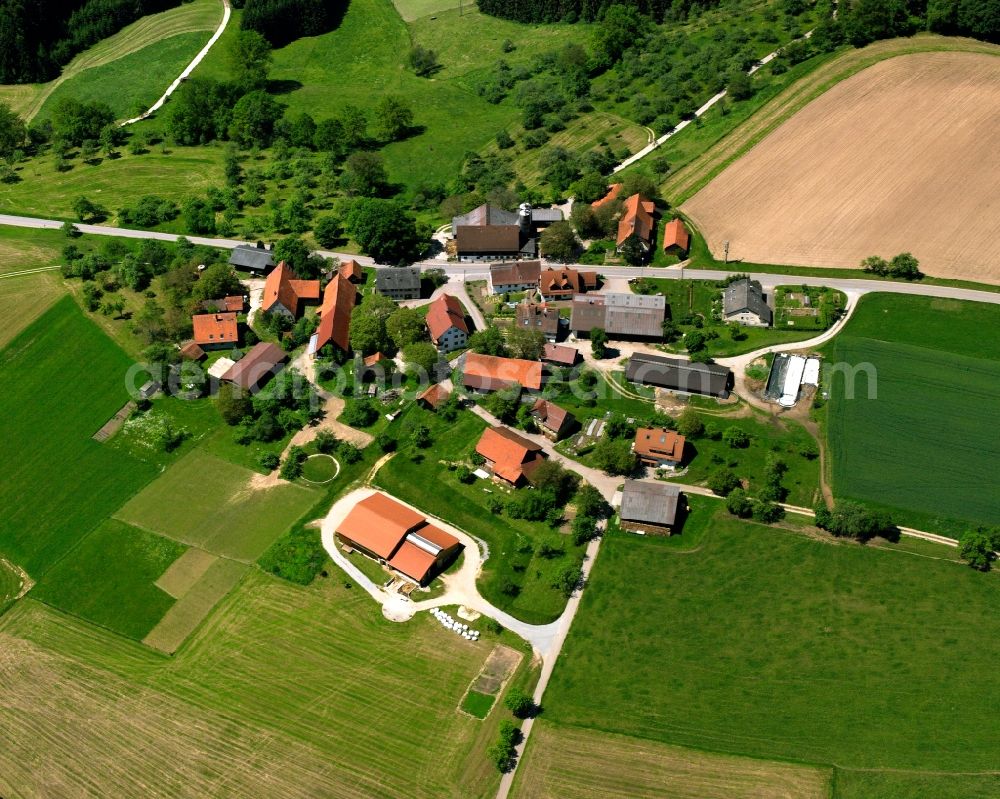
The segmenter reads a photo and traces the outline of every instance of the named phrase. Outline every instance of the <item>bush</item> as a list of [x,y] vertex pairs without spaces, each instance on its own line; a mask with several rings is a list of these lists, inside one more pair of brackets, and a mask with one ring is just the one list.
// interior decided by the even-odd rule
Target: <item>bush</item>
[[869,509],[858,503],[846,501],[838,501],[832,511],[823,506],[815,509],[815,520],[817,527],[824,529],[839,537],[850,537],[864,542],[878,535],[893,537],[897,532],[895,525],[889,515],[883,512]]
[[741,481],[734,473],[728,470],[718,470],[711,475],[708,480],[708,487],[716,494],[720,496],[726,497],[735,490],[742,487]]
[[744,430],[737,426],[730,426],[723,434],[723,440],[730,448],[739,449],[747,448],[750,443],[750,435]]
[[341,416],[341,421],[350,426],[361,428],[371,426],[378,419],[379,413],[372,402],[366,399],[348,400]]
[[289,452],[288,456],[281,466],[280,473],[281,478],[288,481],[293,481],[302,475],[302,465],[307,456],[305,451],[301,447],[293,446]]
[[338,440],[334,434],[328,430],[322,430],[317,433],[315,440],[317,452],[324,454],[332,454],[336,449],[338,445]]
[[274,453],[265,453],[260,457],[259,462],[262,467],[268,471],[272,471],[280,465],[280,457]]

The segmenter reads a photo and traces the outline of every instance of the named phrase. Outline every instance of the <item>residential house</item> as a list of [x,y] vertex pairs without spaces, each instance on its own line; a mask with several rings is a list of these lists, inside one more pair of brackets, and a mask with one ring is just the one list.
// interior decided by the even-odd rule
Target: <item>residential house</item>
[[274,266],[273,256],[269,248],[265,246],[263,242],[259,242],[255,245],[243,244],[238,245],[232,250],[229,262],[234,268],[247,271],[259,275],[266,275]]
[[279,313],[293,320],[297,319],[306,304],[320,300],[320,280],[300,280],[290,266],[283,261],[267,276],[262,299],[261,310],[268,313]]
[[660,387],[679,394],[696,394],[726,399],[733,385],[733,373],[726,367],[715,364],[694,363],[684,360],[636,353],[630,359],[626,369],[626,380],[641,385]]
[[364,272],[362,267],[356,261],[352,259],[341,262],[338,268],[338,274],[342,277],[350,281],[355,284],[363,282],[364,278]]
[[548,301],[567,299],[571,300],[574,296],[597,288],[597,273],[592,271],[579,271],[569,268],[549,268],[540,273],[538,287],[543,300]]
[[352,283],[345,277],[339,274],[333,277],[326,287],[320,311],[320,322],[309,343],[308,353],[313,355],[329,343],[346,353],[350,351],[350,339],[349,332],[350,322],[357,300],[357,291]]
[[462,549],[462,544],[455,536],[432,524],[423,515],[380,492],[375,492],[356,504],[336,528],[336,534],[346,546],[357,550],[423,586],[450,564]]
[[417,404],[430,410],[436,410],[448,400],[450,393],[440,384],[432,384],[415,397]]
[[593,328],[602,328],[611,338],[636,339],[658,339],[662,337],[662,325],[666,316],[666,299],[661,295],[640,295],[624,293],[609,293],[598,295],[578,295],[574,297],[569,328],[575,332],[588,334]]
[[625,480],[622,494],[622,501],[619,513],[621,528],[626,531],[643,534],[670,535],[677,527],[681,493],[678,487],[669,483]]
[[279,371],[280,367],[287,359],[287,353],[276,344],[265,342],[261,342],[256,345],[241,359],[228,368],[221,376],[221,380],[231,383],[245,391],[253,393],[262,388],[271,377]]
[[669,222],[664,227],[664,238],[663,249],[666,253],[680,257],[686,256],[689,250],[690,236],[682,220],[677,217]]
[[551,308],[544,305],[532,303],[519,303],[515,310],[515,323],[517,327],[542,332],[548,342],[554,342],[558,339],[560,323],[560,315],[557,309]]
[[649,255],[655,243],[655,204],[651,201],[644,198],[638,193],[625,200],[623,207],[623,213],[619,223],[616,243],[618,253],[622,252],[630,242],[634,241],[644,257]]
[[638,428],[635,434],[633,450],[643,465],[658,468],[675,469],[683,463],[685,444],[685,437],[672,430],[665,428]]
[[536,290],[541,272],[541,262],[537,260],[527,260],[529,261],[508,262],[492,264],[487,279],[489,293],[494,295],[498,294]]
[[544,345],[541,361],[563,367],[572,367],[579,361],[579,351],[572,347],[550,343]]
[[540,390],[543,382],[542,366],[541,362],[499,357],[470,352],[464,355],[463,374],[463,384],[467,389],[481,393],[486,393],[512,387],[517,385],[530,390]]
[[375,289],[377,293],[398,301],[403,300],[419,299],[421,290],[421,273],[419,267],[389,267],[376,269]]
[[575,428],[577,423],[574,415],[570,412],[545,399],[538,399],[532,407],[531,413],[543,434],[552,440],[556,441],[566,436]]
[[476,446],[476,452],[485,459],[487,467],[495,479],[517,487],[530,480],[530,476],[538,465],[543,462],[545,455],[541,446],[504,427],[490,427],[485,430]]
[[431,339],[440,353],[444,354],[466,346],[467,340],[470,332],[465,316],[465,309],[457,298],[448,294],[442,294],[430,304],[426,319]]
[[623,183],[615,183],[610,185],[607,194],[603,197],[591,203],[592,208],[597,209],[612,202],[618,198],[623,187]]
[[559,209],[533,209],[529,203],[522,203],[516,213],[486,204],[482,205],[466,214],[453,217],[452,224],[455,252],[461,262],[532,258],[538,257],[538,230],[564,218]]
[[238,343],[239,337],[237,318],[237,313],[214,313],[212,314],[201,314],[192,316],[193,336],[193,341],[204,350],[231,347]]
[[745,326],[769,327],[773,320],[773,313],[767,302],[760,283],[746,278],[731,282],[723,291],[723,319],[727,322],[735,322]]

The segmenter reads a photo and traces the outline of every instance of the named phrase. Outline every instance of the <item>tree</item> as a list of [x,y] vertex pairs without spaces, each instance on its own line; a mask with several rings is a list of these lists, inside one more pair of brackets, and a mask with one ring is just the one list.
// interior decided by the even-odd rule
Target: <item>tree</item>
[[397,306],[390,298],[377,294],[368,294],[351,316],[350,325],[350,340],[352,349],[357,353],[366,354],[389,350],[392,345],[386,326],[389,316],[396,311]]
[[265,89],[272,60],[272,46],[260,33],[253,30],[240,30],[232,40],[229,49],[230,70],[235,82],[243,92]]
[[750,518],[753,514],[753,503],[742,488],[734,488],[726,497],[726,503],[727,509],[731,514],[740,518]]
[[492,392],[483,401],[483,405],[488,412],[505,424],[510,424],[514,422],[520,403],[520,386],[516,389],[508,389]]
[[215,218],[215,212],[208,202],[199,198],[188,198],[183,207],[182,214],[185,226],[189,232],[197,234],[214,234],[216,229]]
[[417,308],[399,308],[392,313],[386,321],[386,329],[396,348],[401,349],[414,342],[423,341],[428,338],[425,315]]
[[337,245],[341,238],[342,232],[342,224],[337,216],[331,214],[327,214],[317,218],[314,223],[313,228],[313,233],[317,241],[321,247],[331,248]]
[[379,418],[379,412],[371,401],[367,399],[353,399],[347,401],[343,412],[340,417],[342,421],[352,427],[356,427],[361,428],[371,426]]
[[919,262],[910,252],[904,252],[893,257],[889,265],[889,273],[891,276],[908,280],[920,280],[924,275],[919,269]]
[[482,330],[474,332],[469,338],[467,343],[470,350],[477,353],[503,357],[507,354],[506,344],[502,332],[494,325],[489,325]]
[[215,402],[221,416],[226,423],[231,426],[238,424],[246,417],[252,414],[252,404],[249,396],[229,383],[224,382],[220,385]]
[[581,582],[583,578],[582,569],[577,565],[569,564],[560,571],[552,585],[552,587],[559,589],[565,597],[569,598]]
[[740,479],[734,473],[727,469],[714,471],[709,477],[707,484],[710,489],[716,494],[720,496],[726,497],[733,491],[742,486]]
[[693,353],[704,351],[707,346],[707,338],[705,334],[699,330],[692,330],[684,335],[683,342],[688,352]]
[[115,121],[114,112],[107,104],[95,101],[84,103],[72,97],[66,97],[58,101],[51,117],[52,123],[53,138],[59,138],[74,146],[82,146],[84,141],[98,142],[103,130]]
[[421,256],[425,248],[414,219],[397,203],[393,201],[363,198],[352,202],[345,218],[345,227],[364,253],[381,263],[400,265],[411,263]]
[[587,208],[587,204],[604,197],[608,190],[607,179],[597,171],[591,171],[586,173],[571,186],[575,201],[573,210],[575,211],[578,205],[582,208]]
[[306,243],[299,235],[289,235],[277,241],[273,248],[273,258],[275,262],[284,261],[296,274],[300,279],[313,279],[318,277],[322,271],[325,263],[319,256],[314,256]]
[[865,541],[878,535],[891,536],[897,532],[895,526],[889,515],[883,512],[871,510],[858,503],[847,501],[838,501],[832,511],[822,507],[816,509],[816,522],[817,526],[830,532],[836,536],[850,537],[861,541]]
[[972,530],[964,532],[959,540],[959,553],[961,558],[967,562],[970,567],[982,571],[989,571],[991,562],[995,559],[993,545],[989,536],[984,532],[977,530]]
[[874,255],[867,257],[861,261],[861,268],[866,272],[883,276],[889,274],[889,263],[882,257]]
[[552,494],[559,505],[565,505],[573,496],[580,481],[579,476],[563,467],[560,463],[552,460],[543,460],[531,474],[531,483],[540,491],[544,491]]
[[727,93],[733,100],[738,101],[744,100],[749,98],[754,94],[754,89],[751,77],[741,70],[733,73],[730,77],[727,86]]
[[419,423],[413,425],[409,434],[410,443],[417,449],[424,449],[428,447],[432,444],[432,440],[429,428],[423,424]]
[[635,470],[638,464],[638,460],[632,449],[632,442],[627,439],[614,439],[607,437],[600,439],[594,449],[592,455],[595,466],[610,475],[631,475]]
[[413,124],[414,114],[407,101],[401,96],[397,95],[383,95],[375,105],[373,111],[373,121],[376,136],[383,141],[390,142],[405,138]]
[[279,474],[281,478],[288,481],[293,481],[302,475],[302,465],[307,457],[305,450],[298,446],[292,446],[286,459],[281,466]]
[[532,697],[518,687],[512,687],[508,691],[503,703],[512,713],[516,717],[520,719],[526,718],[533,714],[535,710],[535,706]]
[[614,3],[607,9],[602,20],[595,30],[593,42],[594,56],[599,65],[605,68],[609,67],[621,58],[626,49],[634,46],[642,39],[643,19],[634,7]]
[[403,358],[405,363],[409,365],[413,365],[422,369],[425,374],[432,375],[439,358],[438,352],[434,345],[427,341],[418,341],[405,345],[402,349]]
[[704,424],[701,418],[693,408],[687,407],[681,414],[678,420],[678,432],[688,439],[695,439],[704,434]]
[[408,62],[411,68],[419,76],[424,77],[428,77],[440,68],[435,51],[417,44],[411,48],[408,58]]
[[655,197],[658,193],[657,182],[650,176],[642,172],[630,172],[621,178],[622,188],[619,194],[620,197],[628,197],[638,193],[644,197],[651,199]]
[[[487,755],[500,772],[508,772],[512,766],[516,755],[516,745],[519,740],[520,731],[510,720],[505,719],[500,722],[498,740],[487,749]],[[513,596],[517,593],[517,586],[514,586]]]
[[259,146],[268,147],[273,140],[275,125],[282,115],[283,107],[264,91],[258,90],[243,95],[236,103],[232,110],[232,116],[228,131],[231,138],[243,147]]
[[578,490],[574,499],[578,517],[583,516],[594,518],[606,518],[611,514],[612,510],[610,505],[595,487],[589,484],[583,484]]
[[855,0],[846,8],[846,13],[841,16],[844,31],[849,42],[856,47],[862,47],[876,40],[908,35],[914,30],[905,0]]
[[603,359],[606,355],[606,345],[608,338],[606,332],[603,328],[594,328],[589,332],[593,357],[597,359]]
[[552,224],[543,230],[540,239],[540,251],[548,259],[566,262],[572,261],[578,249],[579,244],[572,226],[569,221],[562,220]]
[[748,447],[750,443],[750,437],[748,433],[739,426],[733,425],[726,429],[722,437],[724,442],[731,448],[736,449],[744,449]]
[[783,518],[785,513],[784,509],[778,504],[774,502],[762,499],[756,499],[752,505],[752,517],[754,521],[765,524],[771,524]]
[[341,179],[341,187],[349,196],[377,197],[387,193],[388,185],[388,176],[382,158],[379,154],[371,152],[355,152],[350,155],[345,162]]
[[27,139],[27,128],[25,123],[10,107],[6,102],[0,102],[0,158],[6,158],[23,147]]
[[233,268],[227,262],[217,262],[207,266],[192,289],[192,297],[196,300],[216,299],[223,297],[243,294],[244,288]]
[[534,361],[540,359],[546,342],[545,335],[540,331],[516,326],[509,329],[506,341],[507,349],[511,357]]

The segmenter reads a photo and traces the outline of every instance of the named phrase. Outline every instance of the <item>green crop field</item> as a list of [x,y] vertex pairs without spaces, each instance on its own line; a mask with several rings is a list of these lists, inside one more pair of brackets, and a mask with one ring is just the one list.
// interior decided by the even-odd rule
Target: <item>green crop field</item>
[[22,567],[36,580],[86,534],[156,475],[152,466],[92,440],[92,436],[127,400],[124,376],[131,362],[66,296],[20,333],[0,354],[0,415],[4,420],[4,445],[0,451],[0,469],[5,477],[0,483],[0,553]]
[[283,484],[262,490],[254,488],[249,484],[255,473],[196,448],[176,462],[115,514],[117,518],[141,528],[157,532],[182,542],[234,560],[254,561],[313,505],[318,497],[316,490],[299,485]]
[[471,643],[448,632],[424,613],[405,625],[387,622],[367,593],[331,578],[302,589],[253,570],[191,639],[171,658],[55,611],[27,597],[0,618],[0,682],[5,688],[0,712],[0,794],[7,796],[45,795],[58,786],[59,795],[124,796],[134,794],[136,784],[155,786],[157,795],[325,797],[398,796],[475,799],[494,795],[499,777],[483,753],[496,735],[499,713],[482,722],[458,712],[458,704],[496,639]]
[[960,566],[951,550],[939,546],[931,558],[888,545],[877,549],[813,536],[790,520],[785,529],[763,527],[731,518],[721,506],[695,550],[677,551],[671,541],[609,533],[596,564],[575,621],[545,697],[545,720],[707,750],[850,769],[972,774],[994,772],[1000,739],[998,694],[958,674],[988,674],[994,654],[986,643],[1000,634],[1000,621],[992,610],[1000,599],[1000,581]]
[[140,641],[157,623],[174,602],[173,598],[153,584],[184,551],[184,546],[170,539],[132,527],[114,520],[107,520],[80,542],[78,546],[46,573],[44,578],[32,591],[31,597]]
[[[894,295],[870,295],[864,298],[844,331],[827,348],[830,361],[858,369],[852,400],[843,374],[835,377],[830,387],[827,430],[832,456],[833,487],[836,494],[889,508],[900,522],[956,536],[970,523],[1000,524],[1000,507],[994,477],[1000,453],[1000,440],[987,434],[982,421],[1000,417],[1000,342],[983,331],[995,330],[1000,322],[1000,306]],[[875,380],[865,378],[864,363],[874,367]]]

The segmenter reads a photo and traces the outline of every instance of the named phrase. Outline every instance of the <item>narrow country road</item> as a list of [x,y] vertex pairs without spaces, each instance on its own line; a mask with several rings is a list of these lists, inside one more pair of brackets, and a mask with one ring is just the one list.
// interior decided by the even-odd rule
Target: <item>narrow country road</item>
[[146,111],[137,117],[123,121],[119,125],[123,127],[146,119],[160,109],[169,97],[200,63],[222,35],[228,25],[231,15],[231,9],[229,0],[222,0],[223,8],[223,17],[219,26],[207,43],[182,72],[170,85],[159,99]]

